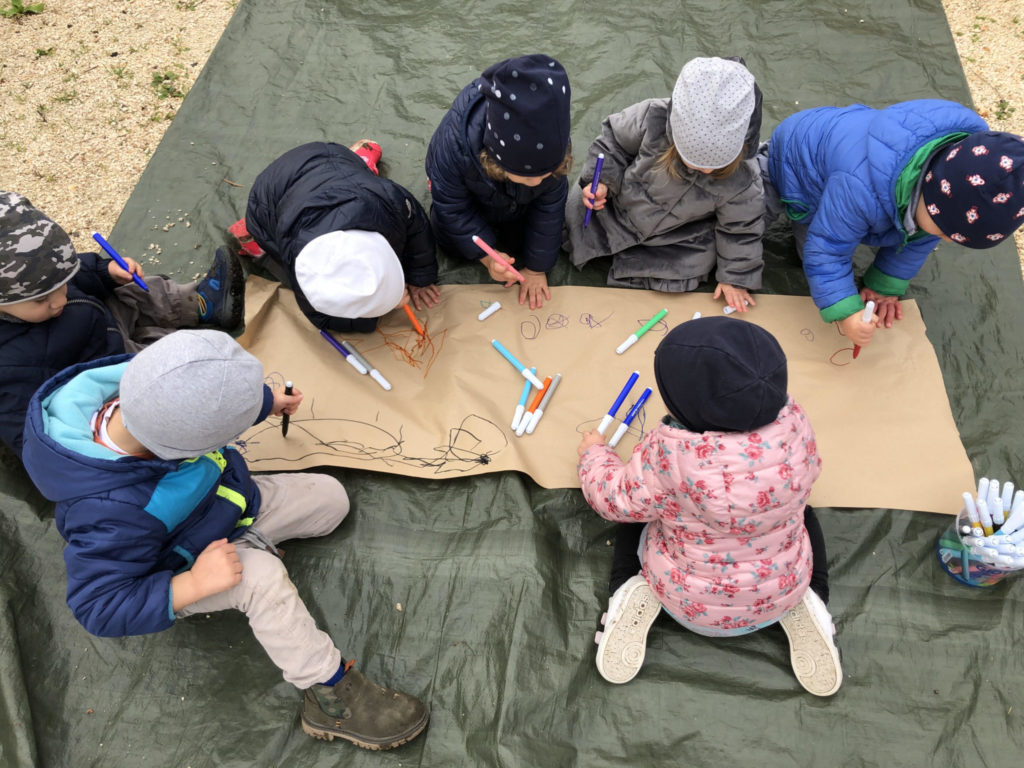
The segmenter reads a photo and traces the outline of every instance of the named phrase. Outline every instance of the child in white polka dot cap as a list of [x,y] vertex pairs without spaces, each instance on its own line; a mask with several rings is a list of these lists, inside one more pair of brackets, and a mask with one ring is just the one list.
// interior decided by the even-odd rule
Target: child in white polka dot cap
[[[647,99],[605,119],[578,181],[580,193],[571,195],[567,205],[565,246],[577,267],[601,256],[613,256],[608,284],[673,292],[693,291],[705,280],[715,279],[715,295],[736,311],[745,312],[756,303],[749,292],[761,287],[764,205],[760,175],[754,155],[758,146],[761,117],[761,93],[741,58],[694,58],[683,67],[670,98]],[[599,156],[604,156],[595,191],[591,191]]]
[[513,273],[482,250],[473,239],[475,235],[523,274],[518,302],[538,309],[550,296],[546,273],[553,267],[559,251],[568,186],[566,175],[571,164],[570,143],[570,86],[566,72],[555,58],[542,54],[531,54],[494,63],[461,91],[432,137],[425,162],[432,196],[431,222],[441,250],[483,263],[492,278],[512,286]]

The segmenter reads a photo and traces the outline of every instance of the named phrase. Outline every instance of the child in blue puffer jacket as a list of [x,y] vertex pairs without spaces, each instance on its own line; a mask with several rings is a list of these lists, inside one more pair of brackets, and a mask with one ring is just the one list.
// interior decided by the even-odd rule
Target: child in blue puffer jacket
[[94,636],[117,637],[167,630],[182,616],[232,609],[243,611],[258,641],[289,682],[304,690],[302,729],[320,739],[342,738],[369,749],[387,749],[406,742],[424,730],[429,716],[424,704],[411,696],[380,688],[344,661],[330,637],[318,628],[287,574],[276,546],[281,540],[327,535],[346,517],[350,505],[344,488],[331,476],[303,473],[251,476],[241,453],[229,446],[249,427],[271,414],[294,414],[303,396],[272,392],[264,383],[263,366],[224,332],[183,330],[164,337],[135,356],[116,356],[72,367],[45,383],[30,403],[23,456],[26,469],[43,495],[56,502],[56,525],[67,543],[64,553],[68,582],[67,601],[77,619]]
[[[845,335],[859,347],[870,343],[877,323],[888,327],[903,314],[898,301],[940,239],[975,249],[996,246],[1024,223],[1024,140],[1012,134],[992,131],[975,112],[955,102],[917,99],[880,110],[861,105],[815,108],[791,115],[776,128],[760,155],[768,212],[777,216],[784,211],[791,221],[812,296],[825,322],[837,321]],[[858,292],[851,257],[860,243],[877,249],[874,261],[863,276],[863,286]],[[868,324],[860,319],[867,300],[876,301],[877,314]]]

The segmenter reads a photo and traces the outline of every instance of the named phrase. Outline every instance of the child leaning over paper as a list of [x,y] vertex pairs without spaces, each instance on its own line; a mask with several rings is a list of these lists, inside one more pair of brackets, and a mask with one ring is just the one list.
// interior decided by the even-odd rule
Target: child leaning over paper
[[640,671],[649,627],[662,611],[691,632],[715,638],[746,634],[779,623],[789,638],[793,669],[803,688],[820,697],[836,693],[843,676],[828,610],[828,568],[821,526],[806,502],[821,465],[808,416],[787,393],[787,365],[783,351],[771,334],[755,325],[728,317],[696,319],[675,327],[656,348],[654,366],[659,391],[670,413],[640,441],[625,464],[597,431],[586,432],[579,446],[579,479],[586,499],[603,518],[618,522],[604,631],[598,634],[597,669],[612,683],[626,683]]

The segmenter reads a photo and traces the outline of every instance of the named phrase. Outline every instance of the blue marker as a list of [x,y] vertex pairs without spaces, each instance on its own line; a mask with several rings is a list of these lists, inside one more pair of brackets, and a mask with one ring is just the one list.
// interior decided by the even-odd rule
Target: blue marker
[[639,371],[634,371],[629,378],[605,416],[603,418],[597,430],[601,434],[603,435],[614,419],[618,410],[633,387],[639,376]]
[[[592,195],[596,195],[597,189],[600,182],[600,176],[604,160],[604,153],[599,153],[596,161],[594,173],[591,184],[590,189]],[[593,212],[593,208],[588,208],[586,211],[583,227],[587,228]]]
[[[517,429],[525,411],[528,398],[532,385],[528,380],[524,384],[521,396],[515,410],[514,417],[511,424],[513,430]],[[531,372],[536,373],[536,368],[531,366]]]
[[148,292],[148,287],[144,282],[137,274],[132,272],[128,264],[98,232],[93,232],[92,237],[111,258],[123,269],[130,274],[132,279],[139,287]]
[[624,420],[607,445],[615,447],[619,441],[626,432],[633,421],[652,393],[651,388],[647,387],[643,392],[633,406],[628,412]]
[[492,344],[497,351],[511,364],[535,387],[539,390],[543,388],[543,384],[538,377],[519,361],[499,342],[495,339],[492,339]]

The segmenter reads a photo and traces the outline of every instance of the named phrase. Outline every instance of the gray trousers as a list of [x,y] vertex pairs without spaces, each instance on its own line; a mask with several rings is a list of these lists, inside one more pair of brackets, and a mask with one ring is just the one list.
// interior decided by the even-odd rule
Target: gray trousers
[[260,509],[250,536],[234,542],[243,569],[241,582],[228,590],[202,599],[180,610],[177,617],[232,609],[244,612],[256,638],[271,659],[282,671],[284,679],[302,690],[328,679],[338,670],[342,656],[327,634],[318,628],[288,575],[282,559],[264,547],[289,539],[317,537],[332,532],[349,512],[349,499],[343,486],[331,476],[312,473],[286,473],[254,476],[262,498]]
[[198,322],[198,302],[196,296],[196,283],[180,284],[162,276],[148,276],[144,279],[150,291],[145,291],[133,282],[118,287],[105,303],[113,316],[124,341],[126,352],[135,353],[179,328],[196,326]]

